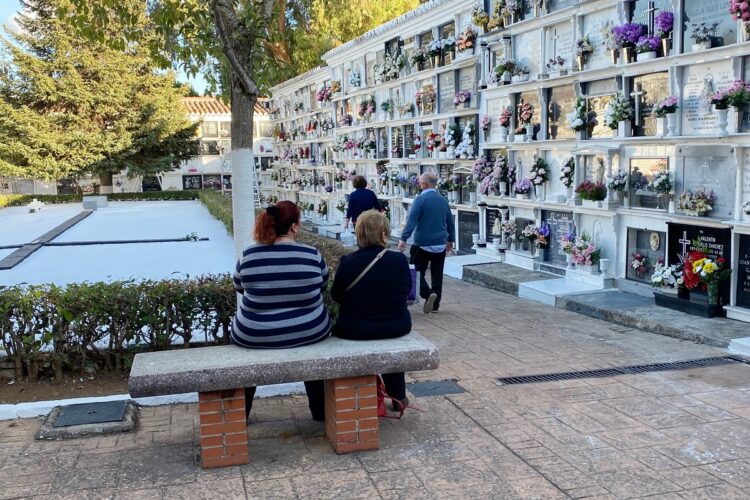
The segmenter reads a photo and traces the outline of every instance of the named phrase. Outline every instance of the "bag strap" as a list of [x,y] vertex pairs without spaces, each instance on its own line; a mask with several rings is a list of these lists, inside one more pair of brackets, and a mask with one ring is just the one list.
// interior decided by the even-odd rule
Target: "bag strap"
[[385,247],[373,260],[354,280],[345,290],[347,292],[357,284],[365,275],[377,262],[385,253],[387,250]]

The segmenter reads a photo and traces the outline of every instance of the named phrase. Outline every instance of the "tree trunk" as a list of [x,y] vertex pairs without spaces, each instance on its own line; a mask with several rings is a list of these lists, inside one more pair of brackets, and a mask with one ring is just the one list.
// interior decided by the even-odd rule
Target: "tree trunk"
[[253,237],[255,221],[253,189],[255,172],[253,150],[253,119],[254,107],[257,97],[248,95],[244,92],[240,83],[236,78],[232,76],[231,99],[231,139],[232,155],[231,159],[232,181],[233,226],[235,250],[235,255],[237,259],[241,257],[243,250],[254,242]]
[[106,173],[99,173],[99,180],[100,184],[99,193],[102,194],[109,194],[113,193],[113,175],[110,171]]

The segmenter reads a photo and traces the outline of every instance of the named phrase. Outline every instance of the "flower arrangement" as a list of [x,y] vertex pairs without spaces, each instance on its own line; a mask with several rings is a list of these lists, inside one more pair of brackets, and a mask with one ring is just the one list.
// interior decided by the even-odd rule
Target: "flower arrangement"
[[516,233],[517,229],[515,222],[515,220],[509,220],[501,223],[501,232],[508,237],[514,237]]
[[474,50],[476,42],[477,34],[471,26],[467,26],[466,28],[457,39],[456,44],[456,48],[459,52],[463,52],[469,50]]
[[653,273],[651,277],[651,286],[658,288],[664,287],[677,288],[684,287],[683,267],[682,264],[678,264],[667,266],[666,267],[661,259],[655,263]]
[[668,96],[658,101],[654,107],[653,112],[657,117],[664,117],[668,114],[675,113],[679,106],[678,107],[679,99],[675,96]]
[[549,242],[550,228],[544,221],[539,227],[529,223],[522,231],[521,236],[529,240],[530,243],[538,245],[541,248],[545,248]]
[[528,178],[524,178],[519,180],[515,183],[514,192],[518,194],[526,194],[530,192],[532,188],[532,183]]
[[512,74],[512,76],[517,76],[528,75],[530,72],[529,68],[520,64],[516,64],[513,69]]
[[727,97],[728,104],[739,110],[750,104],[750,83],[740,79],[739,80],[735,80],[729,88],[725,90]]
[[349,82],[352,87],[360,87],[361,85],[361,77],[359,72],[355,70],[352,70],[350,76]]
[[413,150],[416,154],[421,148],[421,137],[420,135],[416,135],[414,137],[413,146]]
[[446,178],[440,178],[438,181],[436,186],[439,191],[446,191],[450,192],[455,190],[455,187],[451,175]]
[[523,0],[505,0],[504,5],[502,8],[502,15],[511,18],[521,14],[523,10]]
[[512,59],[502,59],[495,67],[494,71],[498,78],[501,78],[505,72],[513,73],[516,67],[516,62]]
[[453,103],[456,106],[469,102],[471,98],[471,92],[464,90],[456,92],[454,96]]
[[492,174],[493,168],[493,163],[487,158],[483,156],[479,156],[474,163],[472,170],[472,175],[475,181],[480,183],[486,178]]
[[334,123],[333,118],[329,117],[324,120],[321,124],[321,129],[326,132],[328,132],[334,129],[335,128],[335,124]]
[[616,45],[621,48],[635,47],[642,35],[646,34],[647,28],[645,25],[636,23],[626,23],[612,28],[612,32]]
[[441,142],[441,135],[434,133],[430,133],[427,137],[427,148],[430,153],[434,151],[435,149],[439,149]]
[[560,173],[560,179],[565,187],[568,188],[572,187],[574,182],[575,162],[574,157],[568,157],[563,163]]
[[472,20],[475,25],[480,26],[485,26],[490,22],[489,16],[482,7],[477,6],[473,9],[472,14]]
[[590,132],[598,123],[595,110],[587,111],[587,104],[584,98],[578,97],[573,111],[566,116],[568,126],[575,131],[582,131],[586,130]]
[[442,141],[442,145],[446,148],[452,147],[456,148],[459,132],[455,129],[458,128],[454,125],[445,129]]
[[500,115],[499,120],[499,124],[501,127],[510,128],[512,115],[511,107],[504,107]]
[[750,4],[745,0],[731,0],[730,3],[729,12],[732,16],[733,20],[740,20],[744,22],[750,22]]
[[709,286],[718,284],[728,278],[731,274],[731,270],[724,268],[726,261],[720,257],[716,259],[708,258],[704,253],[703,257],[692,261],[692,272],[699,277],[702,284]]
[[455,50],[456,48],[456,42],[457,44],[456,38],[452,36],[449,36],[441,40],[442,42],[442,46],[443,52],[451,52]]
[[674,22],[674,16],[672,12],[668,11],[662,11],[655,17],[654,22],[654,26],[657,34],[660,38],[664,39],[670,37],[673,30]]
[[704,23],[691,23],[691,32],[690,37],[697,43],[702,43],[711,42],[712,38],[716,36],[716,29],[719,25],[719,23],[715,22],[710,24]]
[[441,55],[443,51],[443,40],[440,39],[436,39],[429,42],[427,48],[427,52],[430,57],[436,57]]
[[394,109],[393,102],[391,99],[387,99],[380,104],[380,108],[383,112],[388,113],[393,113]]
[[694,192],[688,191],[683,192],[680,196],[678,204],[678,209],[683,212],[689,215],[700,216],[704,215],[712,210],[716,200],[716,197],[713,191],[706,191],[703,187]]
[[547,162],[542,158],[534,155],[532,164],[530,168],[530,179],[534,186],[538,186],[544,184],[549,178],[549,168]]
[[324,189],[326,193],[332,193],[333,191],[333,186],[329,185],[326,185]]
[[302,111],[304,107],[304,104],[301,102],[295,102],[293,107],[294,111]]
[[470,152],[470,146],[474,145],[475,125],[471,121],[467,123],[462,132],[462,139],[456,149],[456,155],[459,156],[464,157],[468,156]]
[[495,4],[492,15],[490,17],[487,27],[491,30],[499,27],[503,25],[504,23],[502,16],[502,9],[505,3],[505,0],[498,0]]
[[560,72],[564,70],[565,60],[560,56],[556,56],[558,57],[549,59],[546,65],[548,71],[552,72],[556,71],[560,71]]
[[414,104],[412,103],[406,103],[398,108],[399,113],[401,116],[405,116],[410,114],[414,112]]
[[482,115],[479,121],[479,128],[485,132],[489,131],[491,126],[491,118],[487,115]]
[[532,105],[522,99],[518,107],[518,116],[520,124],[525,125],[530,125],[532,122],[534,109]]
[[406,181],[406,186],[410,187],[414,189],[418,192],[422,191],[419,185],[419,175],[415,173],[412,173],[412,175],[411,173]]
[[369,138],[368,139],[364,139],[361,145],[361,149],[362,149],[367,152],[368,151],[375,151],[376,149],[376,143],[375,139]]
[[327,215],[328,209],[327,203],[325,200],[321,200],[317,207],[317,210],[316,210],[319,215],[323,216]]
[[339,125],[342,126],[351,126],[353,122],[353,116],[349,114],[345,114],[340,117],[339,121]]
[[608,180],[607,185],[607,190],[615,192],[624,192],[627,188],[627,173],[621,169],[617,169],[619,170],[610,176]]
[[586,35],[576,41],[576,52],[577,56],[586,56],[589,54],[593,53],[593,49],[588,35]]
[[618,49],[618,45],[612,26],[606,26],[601,29],[602,43],[608,51],[615,51]]
[[331,100],[332,96],[331,88],[326,86],[323,87],[323,88],[316,93],[316,100],[319,102],[327,102]]
[[341,91],[341,82],[337,80],[333,80],[331,83],[330,89],[331,93],[337,93]]
[[425,50],[420,48],[416,48],[409,56],[409,63],[411,67],[418,67],[426,62],[428,56]]
[[339,212],[343,213],[342,214],[346,212],[346,202],[343,200],[342,200],[337,203],[336,208]]
[[634,111],[629,97],[618,95],[611,98],[605,111],[605,124],[612,129],[616,129],[619,122],[630,120],[634,117]]
[[642,276],[647,270],[649,266],[649,257],[637,252],[632,254],[632,259],[630,263],[630,266],[635,272],[638,276]]
[[571,249],[571,254],[573,262],[577,265],[593,266],[599,262],[601,255],[601,250],[597,248],[591,237],[584,231],[580,236],[576,236]]
[[561,237],[560,241],[561,245],[561,249],[565,254],[572,255],[574,247],[576,235],[574,230],[568,232]]
[[606,198],[607,190],[606,186],[601,182],[593,183],[590,181],[584,181],[576,187],[575,191],[578,195],[578,198],[582,200],[597,201],[601,201]]
[[639,38],[636,44],[636,52],[639,53],[657,52],[661,45],[661,39],[656,36],[650,36],[646,35]]
[[648,185],[648,189],[655,192],[659,194],[667,194],[671,192],[673,188],[672,183],[670,179],[670,174],[668,170],[663,170],[655,173]]

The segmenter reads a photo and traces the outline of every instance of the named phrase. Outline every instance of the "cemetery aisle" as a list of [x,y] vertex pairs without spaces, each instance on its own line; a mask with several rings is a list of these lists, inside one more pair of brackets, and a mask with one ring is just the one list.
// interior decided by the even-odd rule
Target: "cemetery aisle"
[[656,495],[660,498],[747,498],[750,493],[750,365],[739,364],[697,369],[517,385],[497,385],[497,377],[571,371],[721,356],[720,349],[638,331],[446,278],[446,301],[437,315],[414,314],[415,329],[441,348],[441,369],[416,375],[423,380],[456,379],[465,393],[413,399],[424,412],[410,411],[402,421],[382,420],[380,451],[336,456],[323,436],[323,425],[310,420],[304,396],[258,400],[249,428],[251,464],[218,470],[201,470],[196,462],[197,415],[193,404],[143,408],[140,426],[134,434],[53,442],[35,442],[32,437],[41,423],[35,419],[0,422],[0,469],[3,479],[0,498],[33,497],[98,498],[116,496],[148,498],[203,497],[362,498],[632,498]]

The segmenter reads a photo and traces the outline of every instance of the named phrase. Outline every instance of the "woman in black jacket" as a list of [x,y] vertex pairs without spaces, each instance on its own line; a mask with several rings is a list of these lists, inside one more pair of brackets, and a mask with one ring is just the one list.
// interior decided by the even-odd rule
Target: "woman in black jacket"
[[[411,277],[407,259],[401,252],[387,251],[390,234],[389,220],[375,209],[360,214],[356,227],[358,250],[341,258],[331,292],[332,298],[341,305],[334,332],[337,337],[354,340],[374,340],[400,337],[411,332],[411,318],[407,306],[407,296],[411,288]],[[405,405],[409,402],[406,397],[404,373],[382,374],[386,390],[390,396],[399,400]],[[363,274],[364,270],[374,261],[372,267]]]

